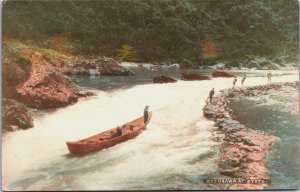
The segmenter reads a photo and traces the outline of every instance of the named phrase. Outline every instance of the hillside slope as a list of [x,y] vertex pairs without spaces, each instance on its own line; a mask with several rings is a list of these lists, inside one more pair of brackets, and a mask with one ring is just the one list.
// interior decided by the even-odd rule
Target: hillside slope
[[[110,1],[106,0],[100,1],[86,0],[88,1],[5,1],[3,9],[3,34],[7,37],[33,41],[44,47],[87,55],[102,55],[110,57],[119,57],[125,60],[132,60],[144,62],[158,62],[197,63],[210,64],[210,60],[244,58],[248,55],[269,57],[273,57],[279,54],[287,54],[297,60],[298,56],[299,28],[299,4],[297,0],[250,0],[246,1],[240,0],[159,0],[155,1],[143,0],[118,0]],[[123,52],[129,52],[128,57],[124,57]]]

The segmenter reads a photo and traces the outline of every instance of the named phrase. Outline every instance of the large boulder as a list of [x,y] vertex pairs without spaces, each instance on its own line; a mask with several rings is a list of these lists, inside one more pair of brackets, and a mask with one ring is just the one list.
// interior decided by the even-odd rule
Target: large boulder
[[276,65],[269,61],[265,61],[261,62],[258,66],[257,69],[262,70],[275,70],[279,68],[276,66]]
[[4,130],[9,131],[16,129],[14,128],[21,129],[25,129],[33,127],[33,120],[29,111],[24,105],[14,100],[4,98],[2,101],[2,123]]
[[226,62],[224,67],[226,68],[230,68],[235,67],[236,68],[241,67],[241,65],[239,61],[235,60],[231,60],[227,62]]
[[153,79],[153,83],[174,83],[177,81],[175,79],[161,75],[162,76],[154,77]]
[[211,80],[211,78],[207,76],[199,74],[194,73],[191,73],[187,74],[182,74],[182,75],[181,79],[184,80]]
[[[248,68],[254,68],[260,70],[274,70],[278,69],[278,64],[276,64],[271,61],[264,58],[256,58],[248,62],[247,67]],[[279,61],[278,59],[275,61]]]
[[212,76],[215,77],[235,77],[235,75],[230,74],[224,71],[216,70],[214,72],[213,70]]
[[275,63],[276,63],[281,66],[284,66],[284,62],[282,58],[280,57],[276,57],[271,60]]
[[64,77],[61,73],[57,71],[53,68],[48,68],[46,65],[41,67],[33,70],[29,79],[25,83],[18,85],[16,89],[17,93],[17,100],[21,102],[27,106],[34,108],[51,108],[62,107],[72,103],[75,103],[78,99],[80,97],[79,90],[69,79]]
[[258,63],[253,61],[251,61],[245,66],[250,69],[255,68],[259,67],[258,66]]

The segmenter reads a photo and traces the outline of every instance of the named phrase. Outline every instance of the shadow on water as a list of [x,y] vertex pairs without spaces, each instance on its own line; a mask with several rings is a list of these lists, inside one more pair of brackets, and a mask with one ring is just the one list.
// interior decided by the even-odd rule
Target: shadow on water
[[287,189],[299,188],[299,136],[298,138],[299,124],[298,117],[287,112],[280,111],[273,105],[258,105],[253,101],[245,99],[238,99],[231,102],[230,106],[233,110],[233,117],[243,124],[250,128],[262,131],[268,134],[277,136],[280,139],[278,143],[273,146],[266,157],[266,163],[272,183],[268,188]]

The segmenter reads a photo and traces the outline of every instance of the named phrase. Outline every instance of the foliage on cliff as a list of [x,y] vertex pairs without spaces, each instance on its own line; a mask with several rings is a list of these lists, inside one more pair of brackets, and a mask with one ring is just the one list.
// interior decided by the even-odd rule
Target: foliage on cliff
[[6,89],[3,89],[3,96],[9,98],[15,97],[16,92],[15,88],[18,84],[22,83],[28,79],[32,70],[38,68],[45,67],[45,65],[49,65],[54,67],[59,65],[60,68],[64,64],[64,60],[71,58],[54,50],[42,48],[30,43],[25,43],[15,39],[6,39],[3,41],[2,60],[2,86]]
[[[136,58],[142,61],[198,62],[206,58],[212,59],[219,58],[221,59],[243,57],[247,55],[274,56],[282,53],[297,56],[298,52],[299,32],[299,12],[297,0],[225,0],[137,0],[105,0],[97,1],[93,0],[79,1],[31,1],[5,1],[3,9],[3,36],[25,40],[43,47],[51,48],[68,53],[91,55],[101,55],[117,57],[120,49],[124,45],[129,45],[134,48]],[[213,42],[210,47],[203,48],[206,42]],[[211,51],[213,49],[214,53],[206,54],[205,50]]]

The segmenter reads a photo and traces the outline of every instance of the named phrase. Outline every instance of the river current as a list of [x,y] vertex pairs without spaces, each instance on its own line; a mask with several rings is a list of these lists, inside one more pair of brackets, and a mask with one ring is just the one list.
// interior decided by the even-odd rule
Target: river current
[[[220,143],[215,139],[218,135],[213,126],[213,122],[204,118],[202,111],[210,89],[214,87],[217,95],[219,90],[232,86],[232,78],[217,78],[205,81],[180,81],[169,84],[150,84],[150,76],[145,80],[140,80],[140,83],[122,83],[109,79],[110,84],[123,84],[104,89],[100,82],[98,90],[96,81],[103,82],[96,78],[78,78],[80,85],[97,89],[96,96],[82,99],[74,105],[54,110],[35,111],[33,116],[35,125],[33,129],[10,132],[2,136],[2,162],[3,188],[7,190],[130,190],[139,189],[143,190],[176,189],[206,189],[203,179],[217,176],[218,147]],[[142,116],[145,105],[149,105],[153,115],[147,130],[137,137],[108,149],[81,157],[75,157],[70,155],[65,142],[77,140],[84,138],[116,126],[121,125],[138,117]],[[248,77],[245,82],[245,86],[266,84],[266,77]],[[272,78],[274,82],[293,81],[298,80],[299,75],[287,75]],[[240,77],[237,83],[238,87],[240,83]],[[118,79],[119,77],[108,77]]]

